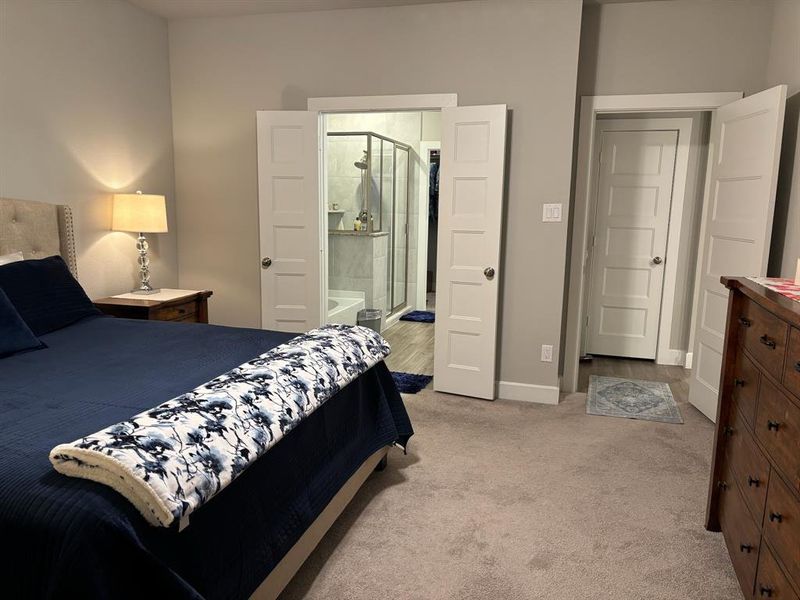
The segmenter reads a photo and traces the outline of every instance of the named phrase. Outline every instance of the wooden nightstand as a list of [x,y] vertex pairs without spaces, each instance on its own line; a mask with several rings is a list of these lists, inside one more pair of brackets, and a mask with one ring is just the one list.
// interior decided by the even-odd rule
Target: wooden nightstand
[[135,319],[204,323],[208,323],[208,310],[207,301],[213,292],[209,290],[197,291],[189,290],[163,289],[154,294],[144,295],[128,293],[99,299],[94,301],[95,306],[107,315],[124,318]]

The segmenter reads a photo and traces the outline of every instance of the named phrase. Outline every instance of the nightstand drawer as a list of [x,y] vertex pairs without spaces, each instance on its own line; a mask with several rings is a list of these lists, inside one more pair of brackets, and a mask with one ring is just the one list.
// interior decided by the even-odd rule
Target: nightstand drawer
[[151,311],[151,319],[166,321],[190,321],[193,316],[197,314],[197,303],[193,301],[188,303],[160,308]]

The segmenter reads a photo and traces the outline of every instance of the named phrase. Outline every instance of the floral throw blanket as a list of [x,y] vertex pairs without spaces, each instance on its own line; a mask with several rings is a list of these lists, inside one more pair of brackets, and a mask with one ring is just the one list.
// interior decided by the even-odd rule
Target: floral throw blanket
[[66,475],[88,479],[110,486],[129,500],[152,525],[168,527],[177,520],[182,528],[188,524],[188,516],[225,487],[307,416],[349,383],[389,355],[391,347],[378,333],[363,327],[328,325],[299,336],[239,366],[193,390],[122,422],[68,444],[57,445],[50,453],[50,460],[56,470]]

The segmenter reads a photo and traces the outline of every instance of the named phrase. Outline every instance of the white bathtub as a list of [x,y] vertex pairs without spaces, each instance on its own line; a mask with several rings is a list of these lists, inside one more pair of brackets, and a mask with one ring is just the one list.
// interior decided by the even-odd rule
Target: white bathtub
[[329,290],[328,301],[328,322],[333,323],[353,325],[357,325],[357,312],[365,307],[364,292],[337,290]]

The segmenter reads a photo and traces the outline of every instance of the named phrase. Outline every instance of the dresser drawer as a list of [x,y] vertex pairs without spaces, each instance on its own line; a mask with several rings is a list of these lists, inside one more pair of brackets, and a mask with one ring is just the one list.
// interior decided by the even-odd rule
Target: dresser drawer
[[760,523],[763,516],[767,493],[767,487],[770,475],[770,467],[769,462],[758,447],[751,434],[745,425],[740,411],[735,408],[731,411],[730,433],[726,451],[728,464],[731,468],[732,475],[738,483],[746,504],[756,522]]
[[800,330],[794,327],[791,327],[785,367],[783,378],[783,383],[787,390],[800,397]]
[[770,482],[763,527],[764,535],[781,560],[788,571],[788,575],[800,586],[800,529],[800,503],[779,477],[775,475]]
[[747,598],[752,594],[757,567],[760,543],[760,531],[756,524],[751,517],[731,472],[727,466],[723,471],[723,477],[718,483],[720,489],[719,512],[720,522],[725,542],[741,587]]
[[759,600],[767,598],[774,600],[800,600],[778,565],[770,550],[765,545],[761,551],[759,561],[756,582],[754,598]]
[[789,325],[757,304],[749,300],[744,300],[742,306],[739,322],[740,340],[765,370],[779,380],[782,376],[789,330]]
[[796,406],[789,398],[763,377],[760,387],[755,428],[756,435],[776,464],[791,481],[796,490],[800,491],[800,407]]
[[197,310],[197,303],[193,301],[176,305],[168,306],[154,310],[151,317],[153,319],[165,321],[189,321],[193,320],[192,316],[196,314]]
[[754,363],[741,351],[739,350],[734,369],[733,392],[733,397],[736,404],[749,424],[752,426],[755,420],[756,401],[760,379],[760,373]]

